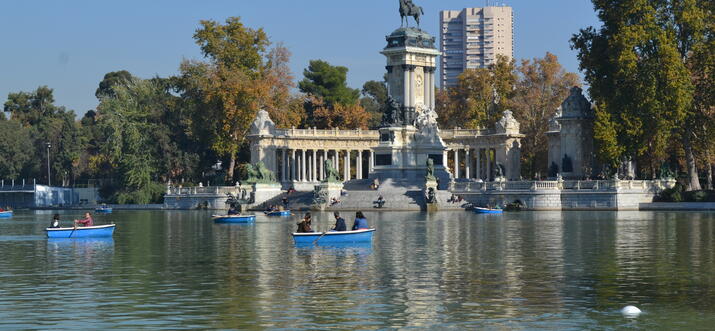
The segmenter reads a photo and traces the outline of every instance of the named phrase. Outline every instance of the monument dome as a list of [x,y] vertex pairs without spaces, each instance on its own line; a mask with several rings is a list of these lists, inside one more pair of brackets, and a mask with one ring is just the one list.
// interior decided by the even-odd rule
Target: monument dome
[[396,47],[416,47],[432,49],[436,49],[435,44],[435,37],[434,37],[425,31],[414,27],[403,27],[397,29],[386,37],[387,43],[386,49]]

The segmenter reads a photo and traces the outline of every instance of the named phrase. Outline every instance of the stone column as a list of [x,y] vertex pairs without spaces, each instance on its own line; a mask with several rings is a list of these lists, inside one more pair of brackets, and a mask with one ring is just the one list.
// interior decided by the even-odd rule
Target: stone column
[[286,149],[282,149],[281,152],[282,150],[281,174],[281,178],[284,183],[287,179],[287,175],[286,177],[287,170]]
[[323,155],[320,155],[318,158],[317,167],[318,165],[318,181],[322,180],[323,178]]
[[434,109],[435,107],[435,68],[430,68],[430,74],[429,85],[430,97],[429,104],[430,108]]
[[340,169],[339,166],[338,160],[339,160],[338,156],[339,152],[338,150],[334,150],[333,161],[333,165],[336,170]]
[[454,164],[455,172],[454,177],[455,179],[459,178],[459,157],[458,152],[459,154],[459,148],[458,148],[454,150]]
[[351,180],[351,158],[350,160],[351,155],[351,151],[349,149],[346,154],[346,181]]
[[295,181],[295,149],[291,149],[290,152],[290,179],[291,181]]
[[491,169],[491,148],[487,148],[486,151],[486,172],[485,181],[490,181]]
[[478,148],[474,151],[476,151],[476,155],[477,159],[476,160],[476,175],[477,179],[482,179],[481,170],[481,150],[482,149]]
[[415,70],[414,72],[415,67],[413,66],[409,66],[409,87],[410,91],[409,96],[409,107],[413,107],[415,106],[414,102],[415,94]]
[[323,159],[323,163],[321,163],[322,172],[322,176],[323,180],[327,177],[327,172],[325,168],[325,161],[328,160],[329,156],[327,155],[329,154],[327,149],[326,148],[323,152],[324,156]]
[[448,163],[448,151],[446,148],[443,152],[443,158],[442,162],[444,169],[448,172],[449,172]]
[[301,164],[300,181],[306,182],[306,153],[305,149],[301,149]]
[[343,180],[345,181],[349,180],[349,151],[345,151],[345,154],[343,160]]
[[372,173],[374,168],[374,154],[373,150],[370,150],[369,159],[369,173]]
[[470,179],[471,178],[470,174],[471,162],[472,161],[471,157],[470,148],[466,148],[465,151],[465,177],[466,179]]
[[317,178],[317,150],[313,149],[312,158],[312,170],[311,175],[312,173],[311,180],[311,181],[315,182]]
[[431,82],[432,82],[432,80],[433,72],[431,67],[424,67],[423,72],[424,70],[424,90],[425,100],[424,102],[425,106],[432,108],[432,95],[434,92],[434,87]]
[[356,179],[362,179],[362,150],[358,150],[357,158],[356,162],[357,162],[356,166],[356,170],[357,174],[356,175]]
[[404,71],[403,88],[404,92],[403,97],[403,104],[405,107],[409,107],[408,100],[409,100],[410,90],[410,83],[409,85],[410,73],[408,67],[408,65],[402,65],[403,71]]

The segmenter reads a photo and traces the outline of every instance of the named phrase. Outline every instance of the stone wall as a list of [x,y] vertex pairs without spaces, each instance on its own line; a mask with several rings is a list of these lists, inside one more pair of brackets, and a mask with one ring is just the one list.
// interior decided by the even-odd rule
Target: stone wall
[[657,180],[649,181],[635,180],[631,181],[611,180],[603,181],[550,181],[470,183],[458,185],[453,185],[452,192],[462,196],[468,201],[477,205],[484,206],[489,205],[494,206],[498,205],[502,206],[515,201],[521,201],[525,209],[532,210],[638,210],[641,204],[652,202],[656,194],[674,185],[674,181],[663,181]]

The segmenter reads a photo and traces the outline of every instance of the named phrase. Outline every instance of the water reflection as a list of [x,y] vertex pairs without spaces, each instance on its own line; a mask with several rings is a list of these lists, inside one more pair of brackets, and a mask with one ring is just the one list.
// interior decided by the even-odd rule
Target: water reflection
[[[628,212],[556,212],[479,215],[465,212],[415,213],[365,213],[371,225],[377,228],[371,244],[364,245],[296,247],[290,235],[298,218],[270,218],[259,215],[254,224],[214,224],[208,212],[117,212],[103,217],[101,221],[118,223],[114,238],[90,239],[44,239],[46,215],[27,213],[17,222],[0,222],[0,307],[0,328],[181,328],[340,328],[386,328],[595,329],[628,327],[643,328],[708,328],[715,320],[715,240],[714,216],[708,213]],[[618,311],[627,304],[635,304],[646,312],[634,321],[626,321]],[[315,213],[314,228],[324,230],[335,222],[331,214]]]

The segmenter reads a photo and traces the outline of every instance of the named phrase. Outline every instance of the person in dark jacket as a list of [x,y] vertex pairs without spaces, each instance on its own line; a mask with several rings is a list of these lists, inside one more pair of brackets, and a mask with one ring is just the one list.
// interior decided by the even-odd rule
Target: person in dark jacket
[[336,231],[347,231],[345,221],[340,215],[338,211],[334,212],[334,216],[336,220],[336,222],[334,228],[331,230]]
[[356,213],[356,217],[353,225],[352,230],[369,229],[369,224],[368,226],[367,220],[361,211],[357,211]]

